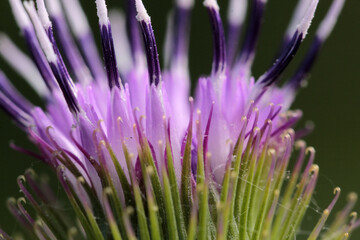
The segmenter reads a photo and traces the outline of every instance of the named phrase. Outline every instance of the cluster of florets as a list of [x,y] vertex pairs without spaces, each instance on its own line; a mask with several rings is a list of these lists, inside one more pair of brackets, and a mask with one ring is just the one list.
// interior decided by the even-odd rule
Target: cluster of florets
[[[314,150],[298,139],[309,132],[308,128],[295,131],[291,129],[302,116],[301,111],[288,110],[296,93],[308,74],[319,49],[330,33],[344,4],[344,0],[335,0],[316,33],[313,45],[304,61],[290,80],[282,87],[276,86],[277,81],[298,50],[308,31],[319,0],[300,0],[285,35],[280,53],[274,65],[256,80],[250,76],[266,0],[253,0],[249,20],[250,24],[241,50],[237,56],[239,37],[246,16],[247,0],[231,0],[226,37],[216,0],[204,0],[204,6],[209,12],[213,36],[213,64],[210,77],[199,78],[194,99],[189,97],[190,81],[188,66],[188,35],[193,0],[177,0],[170,30],[167,39],[165,71],[161,70],[157,47],[150,18],[141,0],[127,0],[127,18],[115,11],[108,16],[105,0],[96,0],[104,63],[100,58],[89,26],[78,0],[46,0],[33,1],[10,0],[13,13],[27,43],[32,61],[25,55],[3,34],[0,40],[0,55],[26,79],[46,102],[46,111],[32,104],[17,92],[3,74],[0,75],[0,104],[38,147],[41,154],[33,154],[16,146],[12,147],[37,157],[53,168],[73,208],[76,220],[71,222],[60,209],[49,188],[38,179],[31,169],[18,179],[18,183],[27,200],[35,209],[37,217],[33,217],[24,209],[25,198],[8,200],[9,208],[30,236],[36,239],[64,239],[68,238],[103,239],[233,239],[289,239],[296,235],[315,189],[319,168],[314,163]],[[323,239],[344,239],[359,224],[354,213],[347,219],[357,197],[352,193],[349,203],[326,232],[322,233]],[[335,188],[335,196],[308,238],[317,239],[340,194],[340,188]],[[299,155],[291,175],[287,176],[288,165],[294,145],[299,149]],[[1,229],[0,238],[11,239]]]

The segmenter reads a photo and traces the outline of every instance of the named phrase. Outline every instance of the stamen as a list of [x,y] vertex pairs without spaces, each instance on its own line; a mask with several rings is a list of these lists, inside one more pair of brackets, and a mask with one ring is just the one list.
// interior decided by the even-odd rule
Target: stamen
[[[9,211],[19,222],[25,229],[32,229],[32,226],[23,215],[20,210],[16,207],[16,199],[14,198],[9,198],[7,201],[7,207]],[[0,236],[1,238],[1,234]]]
[[31,59],[20,50],[9,38],[9,37],[4,34],[0,33],[0,54],[7,63],[23,77],[32,88],[36,91],[38,95],[44,98],[48,96],[49,92],[45,85],[39,72],[37,68]]
[[334,196],[334,198],[328,207],[328,208],[323,211],[322,217],[321,217],[313,231],[311,233],[308,239],[311,240],[316,240],[319,234],[333,208],[338,199],[340,195],[340,188],[338,187],[334,189],[335,198]]
[[[95,41],[85,14],[78,0],[62,0],[63,5],[68,22],[69,20],[69,25],[78,42],[78,44],[90,68],[90,70],[95,79],[100,81],[106,78],[103,67],[103,64],[99,55]],[[48,4],[50,9],[51,7],[54,4]],[[48,0],[49,3],[54,1]]]
[[117,63],[115,54],[115,50],[113,40],[110,21],[109,21],[107,8],[106,5],[105,0],[96,0],[97,13],[99,20],[99,25],[101,34],[102,48],[104,56],[105,65],[107,73],[109,87],[111,89],[115,86],[120,88],[120,83],[119,79],[120,79],[117,67]]
[[157,47],[155,38],[152,26],[150,17],[147,12],[141,0],[136,0],[136,6],[137,14],[136,18],[140,24],[142,30],[145,46],[148,65],[149,79],[150,77],[150,84],[154,84],[157,86],[161,81],[161,74],[160,65]]
[[203,143],[204,162],[206,163],[207,161],[206,155],[208,152],[208,142],[210,130],[213,115],[214,107],[214,102],[211,107],[208,119],[205,130],[204,134]]
[[237,51],[238,45],[240,38],[240,34],[245,20],[247,8],[248,6],[248,1],[246,0],[232,0],[229,4],[228,12],[227,17],[228,15],[228,25],[227,48],[227,61],[230,66],[233,62]]
[[22,197],[18,199],[17,202],[18,209],[19,209],[21,213],[31,225],[33,225],[35,221],[34,220],[26,210],[23,205],[23,204],[27,203],[26,202],[25,198]]
[[256,84],[263,88],[269,87],[271,85],[276,81],[291,61],[296,53],[301,43],[305,37],[309,28],[315,12],[319,0],[313,0],[307,11],[304,17],[298,26],[291,40],[279,58],[271,68],[264,74],[260,77]]
[[75,113],[80,111],[76,97],[77,91],[63,63],[60,55],[55,52],[58,52],[56,45],[50,41],[49,37],[46,33],[44,29],[36,12],[33,2],[24,2],[24,6],[33,22],[40,44],[48,60],[50,66],[57,81],[66,101],[71,112]]
[[0,237],[2,237],[6,240],[10,240],[13,238],[10,238],[10,236],[0,228]]
[[299,89],[302,85],[303,81],[305,80],[309,73],[317,57],[319,51],[323,44],[330,34],[334,27],[337,21],[339,15],[344,5],[345,0],[334,0],[326,16],[320,25],[317,31],[314,39],[310,49],[307,54],[300,66],[294,75],[289,82],[287,86],[294,90]]
[[208,10],[210,16],[213,34],[213,44],[214,52],[212,72],[214,74],[221,73],[225,71],[226,67],[226,53],[225,36],[223,27],[221,19],[219,12],[219,7],[216,1],[217,0],[205,0],[204,5]]

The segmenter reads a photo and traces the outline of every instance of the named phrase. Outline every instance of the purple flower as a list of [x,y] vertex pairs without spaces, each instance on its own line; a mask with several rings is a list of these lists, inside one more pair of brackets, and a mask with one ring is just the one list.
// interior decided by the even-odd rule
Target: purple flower
[[[29,136],[32,142],[38,146],[40,153],[38,157],[57,172],[59,180],[69,198],[86,238],[103,239],[111,236],[115,239],[138,237],[144,239],[152,238],[181,239],[195,237],[199,239],[235,237],[242,239],[289,239],[299,228],[315,187],[319,168],[314,163],[314,150],[299,139],[312,129],[306,128],[295,131],[291,129],[302,116],[301,110],[291,111],[290,107],[298,90],[306,79],[321,46],[330,33],[343,6],[345,0],[335,0],[316,33],[310,50],[292,77],[282,86],[276,85],[306,36],[318,4],[318,0],[300,0],[285,35],[276,61],[266,72],[256,79],[250,75],[267,0],[253,0],[247,30],[240,53],[237,54],[239,37],[245,21],[247,0],[231,0],[228,18],[228,29],[226,37],[216,0],[205,0],[204,5],[209,14],[213,40],[213,61],[211,74],[198,80],[194,98],[190,97],[190,79],[188,67],[189,30],[193,0],[177,0],[167,39],[164,68],[160,66],[159,55],[151,20],[141,0],[128,0],[126,18],[116,11],[109,14],[104,0],[96,0],[103,59],[99,56],[93,35],[78,0],[47,0],[45,5],[44,0],[30,1],[10,0],[13,13],[25,39],[32,61],[18,49],[5,35],[1,36],[0,53],[33,87],[46,104],[45,109],[33,105],[14,89],[4,74],[0,74],[0,105]],[[54,225],[49,219],[50,215],[37,208],[36,201],[24,184],[25,180],[36,195],[44,194],[44,190],[36,188],[36,178],[33,172],[28,172],[17,180],[23,193],[38,212],[41,224],[28,215],[21,203],[16,206],[11,200],[8,207],[24,226],[40,230],[30,233],[39,238],[63,238],[69,229],[60,227],[62,220]],[[346,218],[350,211],[344,210],[338,224],[322,235],[340,237],[350,233],[356,220],[347,229]],[[339,195],[340,189],[335,188],[335,197],[308,238],[316,240]],[[298,146],[300,154],[287,184],[283,187],[293,146]],[[136,218],[128,215],[128,208],[135,209]],[[277,208],[278,201],[287,208]],[[305,154],[310,157],[305,164]]]

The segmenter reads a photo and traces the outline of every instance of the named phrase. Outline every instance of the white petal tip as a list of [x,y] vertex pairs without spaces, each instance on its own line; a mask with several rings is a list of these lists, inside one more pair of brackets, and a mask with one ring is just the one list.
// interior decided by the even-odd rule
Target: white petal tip
[[305,38],[307,34],[308,30],[310,26],[316,10],[319,0],[313,0],[307,10],[300,24],[299,24],[297,28],[299,32],[303,34],[303,38]]
[[242,25],[244,21],[246,16],[247,4],[247,0],[232,0],[230,3],[230,5],[228,11],[228,20],[230,24],[237,26]]
[[60,0],[46,0],[46,4],[48,12],[51,16],[53,16],[60,15],[62,12],[61,5],[59,1]]
[[218,11],[220,10],[219,6],[216,0],[205,0],[203,3],[205,7],[210,8],[212,8]]
[[140,0],[135,0],[137,15],[136,17],[138,21],[145,21],[146,23],[150,23],[151,20],[149,15],[148,14],[142,1]]
[[317,32],[317,36],[321,39],[323,40],[327,39],[333,29],[342,10],[345,2],[345,0],[334,0],[325,18],[322,22]]
[[184,9],[190,9],[192,8],[194,4],[194,0],[177,0],[177,6]]
[[36,2],[37,4],[38,14],[41,21],[41,22],[46,29],[51,27],[52,25],[50,20],[49,17],[47,10],[45,6],[44,0],[37,0]]
[[20,28],[25,28],[31,26],[31,22],[27,14],[26,13],[24,8],[20,0],[10,0],[10,3],[12,10],[14,16],[16,21]]
[[[69,24],[75,36],[80,37],[81,37],[89,33],[90,29],[86,16],[84,13],[82,8],[78,0],[62,0],[64,9],[64,11],[68,19],[70,24]],[[54,0],[48,0],[49,2],[51,1],[52,2]]]
[[96,0],[97,12],[98,17],[99,19],[99,23],[103,25],[107,25],[109,23],[108,12],[105,0]]
[[44,29],[37,13],[34,5],[33,2],[27,2],[27,1],[23,3],[25,8],[29,15],[32,20],[39,42],[49,62],[56,62],[57,60],[57,56],[54,51],[53,46],[48,37]]

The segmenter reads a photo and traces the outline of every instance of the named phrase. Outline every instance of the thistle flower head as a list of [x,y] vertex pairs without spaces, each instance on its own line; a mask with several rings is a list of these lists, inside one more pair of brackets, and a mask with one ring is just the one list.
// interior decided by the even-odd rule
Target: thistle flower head
[[[189,26],[193,0],[176,0],[167,38],[164,67],[162,69],[150,16],[141,0],[127,0],[126,17],[118,12],[108,12],[105,0],[95,0],[99,22],[102,56],[97,52],[94,37],[78,0],[40,0],[34,1],[9,0],[16,21],[23,34],[32,60],[19,50],[6,35],[2,34],[0,40],[0,55],[25,78],[46,103],[45,109],[33,105],[15,90],[4,74],[0,74],[0,105],[29,136],[30,140],[39,147],[40,154],[33,154],[54,170],[73,208],[76,220],[72,222],[57,209],[57,202],[50,189],[31,169],[18,179],[19,186],[26,199],[10,199],[7,206],[31,237],[42,239],[71,239],[76,237],[88,239],[233,239],[290,239],[297,234],[316,185],[319,168],[314,162],[315,151],[299,139],[312,129],[307,128],[296,130],[292,129],[302,115],[301,110],[291,111],[290,107],[298,90],[306,78],[321,46],[329,35],[344,4],[344,0],[334,0],[326,16],[317,30],[310,50],[292,77],[282,86],[276,85],[283,72],[291,62],[306,36],[318,4],[318,0],[300,0],[284,36],[279,54],[274,64],[258,78],[252,77],[251,70],[266,4],[266,0],[252,0],[247,31],[239,54],[237,48],[247,9],[247,0],[230,0],[226,35],[216,0],[205,0],[203,4],[209,14],[213,40],[213,61],[211,74],[198,80],[194,97],[189,97],[190,81],[188,66]],[[335,188],[334,197],[307,239],[345,239],[359,224],[354,213],[350,213],[356,199],[354,194],[349,195],[349,203],[326,231],[321,231],[340,194],[340,188]],[[287,173],[293,147],[298,148],[299,155],[289,177]],[[38,217],[31,216],[25,208],[27,201],[35,210]],[[1,231],[0,236],[8,240],[6,233]],[[12,147],[31,154],[17,146]]]

